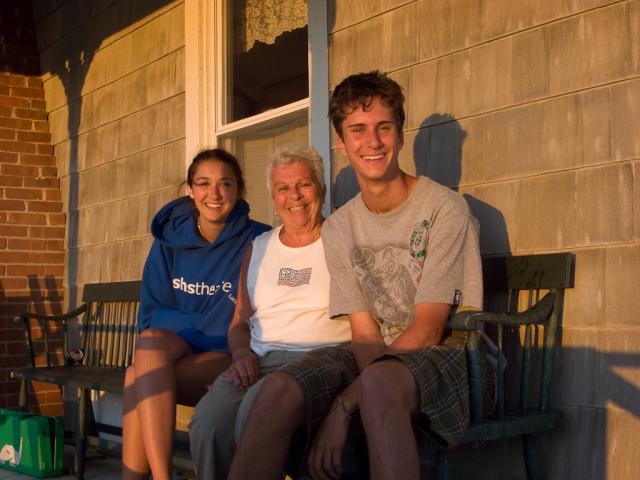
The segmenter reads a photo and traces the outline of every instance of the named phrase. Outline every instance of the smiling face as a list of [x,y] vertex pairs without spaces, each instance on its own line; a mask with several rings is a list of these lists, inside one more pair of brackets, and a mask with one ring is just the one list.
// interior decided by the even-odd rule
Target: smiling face
[[196,169],[191,186],[187,186],[187,193],[193,199],[195,206],[199,213],[198,220],[202,229],[218,229],[223,226],[238,200],[238,191],[237,180],[231,167],[227,164],[218,160],[205,160],[200,162]]
[[340,152],[348,158],[362,188],[362,183],[392,180],[401,173],[398,162],[398,156],[403,144],[402,133],[397,126],[392,110],[381,102],[376,96],[366,110],[359,106],[345,117],[342,123],[342,137],[338,136],[337,145]]
[[311,167],[303,162],[296,162],[283,166],[278,165],[274,166],[271,176],[273,197],[277,214],[282,220],[284,229],[290,231],[311,230],[319,225],[321,218],[321,211],[323,195],[315,181]]

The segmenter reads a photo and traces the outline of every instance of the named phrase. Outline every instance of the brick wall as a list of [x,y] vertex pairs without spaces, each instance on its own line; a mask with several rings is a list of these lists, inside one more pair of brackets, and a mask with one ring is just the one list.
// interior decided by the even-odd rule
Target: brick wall
[[[62,212],[61,194],[47,117],[43,86],[39,73],[38,53],[36,48],[30,2],[4,1],[0,9],[0,355],[0,408],[15,408],[18,401],[19,383],[8,378],[11,368],[26,366],[23,328],[12,321],[14,316],[27,310],[42,313],[60,313],[62,304],[62,281],[64,265],[64,235],[65,217]],[[61,411],[60,391],[54,385],[34,385],[37,397],[31,396],[29,404],[42,412],[57,413]],[[35,350],[40,353],[36,361],[43,362],[42,345],[38,343]],[[33,336],[36,342],[43,336],[39,327]],[[54,325],[49,325],[54,339],[59,332]]]

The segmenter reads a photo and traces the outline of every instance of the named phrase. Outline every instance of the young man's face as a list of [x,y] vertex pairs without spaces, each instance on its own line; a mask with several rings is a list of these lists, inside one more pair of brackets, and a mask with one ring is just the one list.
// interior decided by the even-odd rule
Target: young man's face
[[374,98],[366,112],[361,106],[346,116],[342,123],[342,139],[338,135],[337,146],[341,153],[348,158],[356,174],[359,181],[381,181],[394,179],[399,171],[398,156],[403,144],[402,135],[397,126],[391,109],[383,104],[379,98]]

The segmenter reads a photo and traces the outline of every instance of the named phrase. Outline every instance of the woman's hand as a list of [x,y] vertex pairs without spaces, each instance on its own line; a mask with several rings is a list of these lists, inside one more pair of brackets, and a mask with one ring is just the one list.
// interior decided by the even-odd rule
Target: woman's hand
[[226,379],[235,386],[247,389],[259,379],[258,357],[249,349],[243,349],[233,355],[232,363],[229,367],[223,374]]
[[339,479],[342,474],[342,453],[349,429],[351,417],[347,413],[335,400],[332,407],[322,423],[313,440],[308,459],[309,470],[312,478],[322,480],[328,480]]

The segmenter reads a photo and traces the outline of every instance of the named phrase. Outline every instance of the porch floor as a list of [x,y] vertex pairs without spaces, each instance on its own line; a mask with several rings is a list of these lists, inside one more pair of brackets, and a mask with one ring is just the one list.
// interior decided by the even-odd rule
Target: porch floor
[[[87,480],[118,480],[120,477],[121,464],[120,460],[111,458],[99,459],[95,458],[87,462],[84,477]],[[12,471],[0,468],[0,480],[25,480],[35,478]],[[67,474],[56,478],[60,480],[75,480],[74,474]]]

